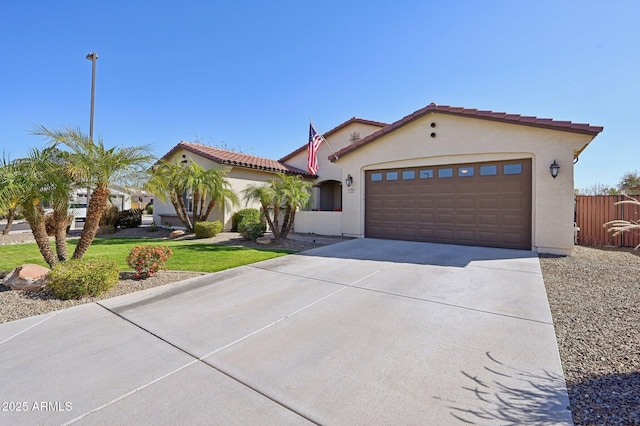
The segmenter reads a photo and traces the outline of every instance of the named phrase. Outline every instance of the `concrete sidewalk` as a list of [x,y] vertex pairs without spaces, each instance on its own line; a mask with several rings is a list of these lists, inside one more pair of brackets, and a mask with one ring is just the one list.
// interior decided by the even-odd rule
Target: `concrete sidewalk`
[[571,424],[571,414],[538,258],[532,252],[422,243],[362,239],[352,240],[292,255],[37,317],[0,325],[0,393],[3,403],[15,403],[0,412],[0,424],[255,424]]

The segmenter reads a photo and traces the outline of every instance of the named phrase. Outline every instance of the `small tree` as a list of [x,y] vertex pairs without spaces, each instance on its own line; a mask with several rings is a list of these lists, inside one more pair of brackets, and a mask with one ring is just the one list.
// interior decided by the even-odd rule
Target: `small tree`
[[[65,154],[54,147],[42,150],[32,149],[27,158],[18,159],[5,168],[5,172],[1,177],[1,185],[0,198],[2,205],[10,202],[21,208],[31,228],[34,238],[45,261],[51,266],[58,262],[67,260],[66,238],[67,210],[69,195],[72,185],[72,179],[65,171]],[[46,230],[43,203],[46,199],[54,209],[54,233],[56,240],[56,253],[53,252]]]
[[146,185],[147,189],[156,194],[163,202],[168,198],[173,206],[179,219],[184,225],[188,232],[194,232],[194,223],[207,221],[213,210],[218,204],[233,205],[238,204],[238,197],[231,189],[231,185],[226,179],[226,174],[223,170],[207,169],[192,161],[187,167],[179,164],[160,161],[153,167],[150,178]]
[[124,183],[139,178],[153,158],[150,154],[148,146],[130,147],[118,147],[106,148],[102,139],[93,140],[79,130],[68,128],[61,130],[50,130],[43,126],[35,128],[33,134],[47,137],[52,147],[62,146],[67,148],[67,161],[65,165],[65,172],[69,174],[78,185],[82,185],[91,189],[91,196],[88,203],[86,220],[80,238],[73,255],[73,259],[80,259],[92,243],[99,228],[100,219],[107,206],[107,202],[110,194],[110,186],[116,183]]
[[637,194],[640,190],[640,176],[637,171],[632,172],[628,172],[623,175],[617,187],[623,194]]
[[[243,191],[245,202],[258,201],[261,205],[267,222],[273,233],[276,240],[286,239],[293,226],[296,212],[299,208],[306,206],[311,198],[311,183],[304,180],[298,175],[286,175],[279,172],[277,177],[270,180],[267,185],[250,185]],[[280,217],[282,213],[282,225],[280,225]]]

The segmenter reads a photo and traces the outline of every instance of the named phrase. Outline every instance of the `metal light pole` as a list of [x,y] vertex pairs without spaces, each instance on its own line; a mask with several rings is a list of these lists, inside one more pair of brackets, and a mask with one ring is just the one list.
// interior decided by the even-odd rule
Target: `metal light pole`
[[92,62],[92,75],[91,98],[90,121],[90,138],[93,142],[93,132],[94,124],[93,126],[94,118],[94,112],[95,90],[95,84],[96,66],[96,62],[99,56],[94,52],[87,54],[86,59],[91,60]]
[[[94,127],[94,112],[95,90],[96,62],[98,58],[97,53],[93,52],[87,54],[86,59],[92,61],[92,75],[91,96],[90,119],[90,134],[89,132],[90,139],[93,143]],[[90,188],[87,187],[86,197],[87,207],[89,203],[89,198]]]

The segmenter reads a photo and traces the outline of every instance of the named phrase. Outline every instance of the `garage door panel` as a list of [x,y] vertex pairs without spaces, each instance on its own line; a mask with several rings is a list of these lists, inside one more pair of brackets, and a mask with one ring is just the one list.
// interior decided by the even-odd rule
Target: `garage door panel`
[[497,214],[479,214],[478,217],[478,224],[481,225],[493,225],[497,226],[499,223],[499,218]]
[[462,209],[474,209],[476,206],[476,202],[475,197],[466,197],[464,198],[459,198],[456,200],[457,208]]
[[[369,237],[401,239],[486,246],[531,249],[531,159],[505,162],[494,162],[402,169],[368,171],[366,175],[365,194],[365,236]],[[521,163],[521,174],[505,174],[506,170],[514,170],[503,165]],[[489,165],[492,170],[496,171],[496,175],[481,175],[482,165]],[[441,169],[450,169],[453,175],[449,177],[438,176]],[[371,182],[371,173],[378,173],[382,180]],[[473,174],[460,175],[459,170],[473,170]],[[388,176],[398,176],[397,180],[387,180]],[[422,173],[423,170],[432,170],[434,174]],[[414,175],[414,179],[403,179]],[[419,177],[429,175],[428,179]]]
[[456,216],[456,222],[458,226],[462,226],[469,225],[473,226],[475,229],[476,225],[476,215],[471,213],[466,214],[464,213],[458,213]]

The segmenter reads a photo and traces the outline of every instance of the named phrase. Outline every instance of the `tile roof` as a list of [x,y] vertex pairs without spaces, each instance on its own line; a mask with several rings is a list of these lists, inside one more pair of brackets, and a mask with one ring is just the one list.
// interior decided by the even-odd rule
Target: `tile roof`
[[[510,114],[502,112],[495,112],[491,111],[441,105],[431,104],[391,124],[360,140],[355,143],[340,150],[336,153],[339,157],[349,153],[415,120],[427,114],[435,112],[508,123],[525,125],[563,131],[573,132],[591,135],[595,136],[604,129],[600,126],[592,126],[588,124],[576,123],[569,121],[559,121],[547,118],[540,118],[533,116],[524,116],[517,114]],[[335,161],[333,154],[328,158],[332,161]]]
[[[336,132],[341,129],[353,123],[358,123],[370,125],[375,126],[382,128],[389,124],[370,120],[368,120],[356,117],[352,117],[352,118],[344,122],[325,133],[323,135],[325,138]],[[290,153],[279,159],[280,162],[284,162],[290,159],[290,158],[307,149],[307,145],[306,143],[294,151]]]
[[218,163],[228,165],[271,172],[279,172],[287,174],[294,174],[308,176],[313,176],[308,172],[272,159],[254,156],[199,144],[182,141],[161,158],[164,160],[169,159],[177,150],[183,149]]

